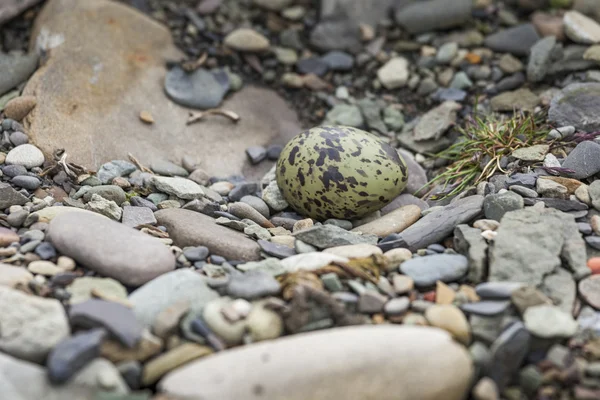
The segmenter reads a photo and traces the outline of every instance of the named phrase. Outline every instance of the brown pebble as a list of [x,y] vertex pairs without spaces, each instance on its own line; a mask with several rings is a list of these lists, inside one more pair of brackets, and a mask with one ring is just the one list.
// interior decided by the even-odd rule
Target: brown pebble
[[4,113],[7,118],[13,119],[17,121],[22,121],[31,111],[37,104],[35,96],[21,96],[9,101],[6,105],[4,109]]
[[141,111],[139,115],[140,120],[148,124],[152,124],[154,123],[154,119],[151,113],[147,111]]
[[20,239],[18,234],[7,228],[0,227],[0,247],[5,247],[9,245],[14,242],[19,242]]

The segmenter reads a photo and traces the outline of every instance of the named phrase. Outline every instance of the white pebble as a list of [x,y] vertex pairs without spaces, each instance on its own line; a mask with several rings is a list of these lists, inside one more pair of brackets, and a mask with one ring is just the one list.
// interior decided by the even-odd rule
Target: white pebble
[[14,148],[7,154],[5,162],[6,164],[19,165],[23,166],[28,169],[41,166],[45,160],[43,153],[36,146],[29,144],[24,144]]

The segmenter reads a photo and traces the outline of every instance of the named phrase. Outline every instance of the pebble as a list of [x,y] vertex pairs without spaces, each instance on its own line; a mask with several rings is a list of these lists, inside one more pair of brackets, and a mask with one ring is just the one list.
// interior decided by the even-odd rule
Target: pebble
[[600,172],[600,144],[590,141],[583,141],[576,146],[569,154],[562,164],[563,169],[564,168],[570,169],[576,172],[570,176],[577,179],[582,179],[587,178]]
[[270,43],[268,39],[261,34],[249,28],[238,28],[227,35],[224,39],[223,43],[227,46],[235,50],[250,52],[262,52],[270,48]]
[[563,20],[564,22],[564,30],[566,35],[572,40],[577,43],[586,44],[593,44],[600,43],[600,24],[588,17],[574,10],[565,13]]
[[40,187],[41,186],[41,182],[37,177],[29,176],[17,176],[10,180],[12,181],[10,182],[17,186],[28,190],[33,191]]
[[531,336],[525,327],[522,322],[515,322],[503,331],[492,344],[491,349],[491,360],[488,368],[489,376],[496,384],[501,392],[505,388],[512,379],[515,371],[517,371],[522,364],[529,351]]
[[296,253],[293,247],[290,247],[286,245],[274,242],[274,241],[278,237],[274,237],[270,239],[272,241],[258,240],[259,247],[260,246],[262,251],[271,256],[276,257],[281,259],[289,257],[295,255]]
[[410,33],[418,33],[429,32],[437,30],[444,30],[462,25],[471,18],[472,2],[468,0],[452,0],[450,4],[446,1],[442,0],[428,0],[414,3],[399,3],[404,6],[397,7],[395,15],[396,21]]
[[274,228],[275,226],[266,218],[262,214],[256,210],[251,206],[243,202],[237,202],[228,204],[228,212],[232,214],[241,219],[245,219],[246,218],[251,220],[259,225],[264,228]]
[[194,182],[188,179],[179,177],[165,177],[153,176],[152,181],[157,190],[186,200],[192,200],[205,195],[203,188]]
[[46,276],[53,276],[65,272],[52,262],[48,261],[38,260],[39,261],[34,261],[29,264],[27,268],[31,273],[38,274]]
[[129,227],[134,228],[143,225],[155,225],[157,222],[153,212],[150,208],[145,207],[123,206],[122,220],[122,224]]
[[486,218],[498,221],[501,221],[504,214],[510,211],[518,210],[524,208],[524,201],[522,197],[513,192],[506,192],[486,196],[483,202],[484,213]]
[[527,330],[536,337],[545,338],[568,338],[572,336],[576,333],[578,326],[576,321],[568,314],[557,307],[550,305],[538,305],[527,308],[525,312],[523,318]]
[[588,277],[579,282],[578,286],[579,292],[583,299],[591,306],[600,311],[600,275],[594,275],[589,277]]
[[161,175],[168,176],[175,176],[186,177],[189,175],[188,171],[184,168],[169,161],[165,160],[158,160],[151,163],[150,167],[154,173]]
[[48,299],[26,294],[5,286],[0,286],[0,324],[2,328],[2,334],[0,338],[0,350],[4,353],[25,360],[38,363],[43,363],[49,353],[56,345],[69,336],[70,332],[69,324],[63,307],[58,300]]
[[365,258],[370,257],[373,255],[383,254],[380,248],[374,245],[370,244],[357,244],[353,245],[349,245],[326,248],[323,253],[336,255],[350,259],[357,258]]
[[[285,393],[294,393],[294,398],[302,399],[315,398],[337,398],[341,396],[391,398],[402,392],[409,398],[418,398],[422,400],[433,400],[442,391],[447,400],[457,400],[466,395],[469,389],[472,370],[470,357],[462,347],[452,342],[450,336],[442,331],[424,327],[362,326],[314,332],[290,337],[283,340],[268,341],[240,348],[234,352],[224,352],[209,358],[189,363],[159,381],[159,390],[170,395],[180,397],[201,397],[207,400],[229,400],[253,397],[258,384],[266,393],[281,397]],[[437,364],[435,381],[428,380],[431,370],[423,361],[435,354],[444,354],[443,362]],[[356,368],[363,370],[363,378],[372,383],[368,388],[351,377]],[[382,369],[396,372],[393,378],[382,380],[378,377]],[[357,343],[362,343],[350,358],[345,349]],[[231,365],[244,365],[250,363],[254,368],[241,370],[231,369]],[[405,362],[408,355],[416,353],[423,355],[410,363]],[[327,367],[315,370],[314,366],[324,359],[328,360]],[[288,354],[299,348],[314,350],[298,353],[291,359]],[[224,377],[219,384],[214,384],[216,376]],[[325,386],[319,384],[324,378],[328,381]],[[258,361],[268,356],[268,363]],[[410,374],[410,384],[405,379]]]
[[178,370],[178,368],[198,358],[201,358],[210,354],[213,352],[211,348],[206,346],[200,345],[193,343],[184,343],[162,354],[146,363],[143,367],[141,382],[144,387],[149,386],[160,380],[161,377],[172,371]]
[[501,30],[485,38],[485,46],[498,53],[510,53],[516,56],[527,56],[530,50],[540,38],[534,26],[530,22],[513,27]]
[[464,314],[456,306],[448,304],[437,304],[428,308],[425,312],[425,316],[428,322],[433,326],[448,331],[456,340],[465,345],[469,345],[471,338],[470,328],[467,320]]
[[220,338],[229,346],[234,346],[242,343],[246,327],[246,322],[242,319],[235,321],[228,320],[224,314],[223,310],[231,306],[232,302],[232,299],[228,297],[223,297],[209,302],[204,308],[202,312],[202,317],[208,328]]
[[363,243],[368,244],[377,244],[377,238],[373,235],[363,235],[353,232],[349,232],[343,229],[333,225],[319,225],[296,232],[292,235],[297,239],[301,240],[303,242],[314,246],[320,249],[325,249],[338,246],[359,244]]
[[114,178],[118,177],[122,177],[128,175],[132,173],[137,169],[135,165],[129,162],[121,160],[114,160],[109,162],[102,165],[98,171],[96,176],[100,179],[103,184],[107,184],[111,182]]
[[251,300],[259,298],[278,294],[281,289],[279,282],[270,274],[263,271],[258,270],[254,271],[249,271],[245,273],[231,276],[229,283],[227,286],[226,291],[228,295],[234,298],[242,298],[247,300]]
[[535,83],[543,81],[547,74],[550,67],[552,53],[556,45],[556,36],[549,36],[538,41],[531,49],[531,53],[527,67],[527,78],[529,82],[533,82]]
[[475,289],[477,294],[481,297],[487,299],[510,299],[513,292],[522,287],[526,285],[519,282],[485,282],[477,285]]
[[327,72],[329,68],[327,64],[319,57],[311,57],[299,60],[296,64],[297,71],[301,74],[314,74],[320,77],[324,76]]
[[289,205],[283,196],[282,192],[278,186],[276,181],[273,181],[268,184],[268,186],[263,190],[262,199],[269,207],[275,211],[281,211],[289,207]]
[[406,86],[409,77],[408,60],[402,57],[395,57],[390,60],[377,71],[378,79],[385,88],[391,90]]
[[12,119],[16,121],[22,121],[30,112],[37,104],[36,98],[34,96],[27,95],[21,96],[11,100],[5,105],[4,110],[4,114],[6,118]]
[[94,359],[98,357],[100,353],[100,346],[106,335],[105,329],[96,328],[84,332],[80,332],[62,341],[50,353],[46,365],[48,372],[48,379],[54,384],[62,384],[66,382],[86,365]]
[[325,63],[329,70],[336,71],[349,71],[353,68],[354,64],[354,58],[349,54],[345,52],[339,51],[334,50],[326,53],[325,55],[321,57],[321,61]]
[[10,150],[5,159],[5,163],[11,165],[19,165],[29,169],[40,166],[44,163],[45,159],[43,154],[36,146],[29,144],[24,144]]
[[198,67],[193,73],[188,73],[179,67],[175,67],[168,71],[165,80],[165,91],[172,100],[183,106],[201,109],[209,109],[218,107],[229,89],[229,80],[220,80],[217,74]]
[[38,67],[39,55],[34,51],[29,54],[17,53],[4,53],[0,54],[0,70],[5,72],[0,77],[0,95],[3,95],[11,89],[12,89],[28,79]]
[[105,276],[114,278],[128,285],[139,286],[160,275],[174,269],[175,265],[175,260],[169,249],[158,240],[140,232],[100,216],[78,212],[76,213],[64,213],[53,219],[48,230],[49,240],[62,254],[70,257],[79,263]]
[[[595,132],[600,130],[600,116],[594,111],[598,108],[600,101],[600,83],[596,82],[587,82],[583,83],[572,83],[563,88],[560,92],[553,97],[548,112],[548,120],[558,126],[574,126],[577,130],[581,130],[587,132]],[[584,145],[589,152],[591,145],[597,144],[592,141],[582,141],[577,147]],[[576,171],[576,174],[571,176],[577,179],[582,179],[580,171]],[[592,165],[596,165],[589,161]],[[563,167],[568,168],[564,164]]]
[[414,258],[403,262],[400,266],[400,271],[413,279],[417,287],[426,287],[435,285],[436,281],[449,282],[453,282],[464,276],[468,270],[468,261],[466,257],[459,255],[441,254]]
[[0,263],[0,287],[5,287],[14,288],[21,285],[25,286],[33,279],[33,275],[26,269],[22,267],[18,267],[7,264]]
[[108,298],[116,300],[127,300],[127,290],[121,283],[111,278],[89,277],[79,277],[66,287],[66,291],[70,294],[69,305],[78,304],[94,298],[94,294],[101,294],[103,298]]
[[407,297],[400,297],[389,300],[384,306],[383,312],[387,315],[395,316],[404,314],[409,309],[410,305],[410,299]]
[[284,271],[289,273],[301,270],[310,271],[324,267],[334,262],[338,262],[345,263],[349,262],[349,258],[342,257],[337,255],[317,252],[300,254],[286,258],[280,262],[281,267],[283,267]]
[[266,302],[257,302],[252,305],[252,310],[248,315],[246,319],[246,327],[249,336],[253,343],[266,340],[272,340],[281,336],[284,331],[284,324],[282,319],[279,314],[267,308]]
[[480,301],[478,302],[468,303],[464,304],[460,307],[462,311],[466,313],[490,317],[491,316],[495,316],[504,313],[508,309],[510,305],[510,301]]

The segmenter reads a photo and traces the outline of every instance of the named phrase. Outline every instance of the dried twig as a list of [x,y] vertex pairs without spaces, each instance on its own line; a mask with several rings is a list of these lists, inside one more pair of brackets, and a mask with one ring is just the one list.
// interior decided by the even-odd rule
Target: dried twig
[[144,166],[130,153],[128,153],[128,156],[132,163],[134,163],[134,165],[143,172],[148,172],[146,173],[154,174],[150,169]]
[[208,55],[205,51],[197,60],[184,62],[181,66],[186,72],[192,72],[204,65],[204,64],[208,58]]
[[190,111],[188,120],[187,121],[187,125],[192,124],[201,120],[206,116],[211,115],[219,115],[227,117],[235,123],[236,123],[242,118],[238,114],[232,111],[220,109],[210,109],[212,110],[200,111]]

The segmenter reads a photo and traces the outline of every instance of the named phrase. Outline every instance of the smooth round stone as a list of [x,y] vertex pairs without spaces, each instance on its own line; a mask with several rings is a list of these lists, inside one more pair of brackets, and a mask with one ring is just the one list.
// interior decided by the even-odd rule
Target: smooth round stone
[[25,144],[14,148],[7,154],[6,158],[5,163],[11,165],[20,165],[28,169],[41,166],[45,160],[43,153],[36,146],[29,144]]
[[231,346],[241,344],[246,328],[246,323],[243,319],[235,322],[228,321],[224,316],[222,312],[223,308],[230,306],[233,300],[227,297],[223,297],[209,302],[204,308],[202,316],[207,326],[218,336]]
[[425,312],[425,317],[431,325],[448,331],[455,339],[465,345],[468,345],[471,339],[470,326],[464,314],[456,306],[448,304],[437,304],[428,308]]
[[262,271],[249,271],[243,274],[238,274],[231,276],[229,284],[226,289],[228,295],[234,298],[241,298],[249,300],[277,294],[281,291],[281,286],[277,280],[269,273]]
[[183,254],[189,262],[204,261],[208,257],[209,253],[209,249],[204,246],[198,246],[194,247],[187,247],[183,249]]
[[0,263],[0,287],[4,286],[5,287],[13,288],[18,285],[22,285],[26,286],[33,278],[33,276],[26,268],[14,266],[7,264]]
[[385,304],[383,310],[386,315],[402,315],[407,311],[410,306],[410,299],[407,297],[400,297],[392,299]]
[[110,278],[90,277],[79,277],[72,282],[66,289],[71,296],[69,300],[70,305],[82,303],[94,297],[91,292],[101,293],[107,298],[120,299],[127,300],[127,291],[125,287],[116,280]]
[[[473,371],[472,362],[468,353],[461,345],[454,343],[445,331],[427,327],[381,326],[361,326],[332,329],[291,336],[273,341],[268,341],[220,353],[205,359],[189,363],[165,376],[159,383],[159,390],[171,396],[202,398],[206,400],[235,400],[256,397],[257,389],[274,399],[299,400],[323,400],[336,399],[357,400],[371,398],[381,400],[438,400],[441,392],[446,400],[462,400],[468,392]],[[431,372],[435,370],[436,380],[431,379]]]
[[300,74],[314,74],[318,76],[323,76],[328,70],[328,64],[324,62],[321,58],[317,57],[313,57],[300,60],[296,63],[296,68]]
[[399,208],[371,221],[352,229],[353,232],[360,232],[364,234],[373,234],[380,237],[384,237],[394,233],[399,233],[415,223],[421,217],[421,209],[415,205],[408,205]]
[[48,231],[48,239],[62,254],[70,257],[79,263],[107,277],[112,277],[127,285],[139,286],[175,268],[175,258],[168,248],[159,240],[136,230],[92,213],[66,213],[56,217],[51,221]]
[[510,299],[512,292],[524,286],[524,283],[516,282],[486,282],[480,284],[476,286],[476,294],[483,298],[494,299]]
[[188,171],[184,168],[169,161],[163,160],[159,160],[151,163],[150,167],[152,171],[160,175],[169,176],[175,176],[186,177],[189,175]]
[[17,176],[12,179],[11,182],[15,185],[20,187],[31,191],[35,190],[41,186],[41,181],[37,178],[32,176],[20,175],[22,176]]
[[576,333],[578,326],[576,322],[571,315],[552,305],[539,305],[528,308],[524,313],[523,318],[526,327],[529,332],[537,337],[546,338],[567,338],[572,336]]
[[332,254],[320,252],[314,252],[310,253],[300,254],[286,258],[280,263],[287,272],[295,272],[301,270],[309,271],[318,269],[326,266],[334,262],[346,263],[350,261],[348,258]]
[[388,269],[392,270],[397,268],[401,263],[412,258],[412,253],[410,250],[402,248],[393,249],[388,251],[384,253],[384,256],[388,262]]
[[481,302],[467,303],[460,306],[461,310],[466,313],[484,316],[494,316],[502,313],[506,311],[510,305],[510,301],[479,301]]
[[284,327],[282,318],[279,314],[266,308],[264,302],[253,303],[252,310],[246,318],[246,324],[249,335],[253,342],[257,342],[265,340],[271,340],[280,337],[283,333]]
[[421,287],[433,286],[439,280],[446,283],[456,281],[465,275],[468,270],[468,262],[467,258],[461,255],[440,254],[435,255],[413,258],[404,262],[400,266],[400,271],[404,274],[410,276],[414,281],[416,286]]
[[28,170],[24,167],[20,165],[6,165],[2,167],[2,174],[12,178],[21,175],[26,175]]
[[352,69],[354,65],[354,58],[349,54],[345,52],[335,50],[327,53],[321,57],[321,61],[327,65],[330,70],[337,71],[348,71]]
[[104,329],[96,328],[88,331],[80,332],[68,338],[57,345],[49,355],[46,365],[50,382],[57,384],[62,384],[66,382],[87,364],[99,355],[100,347],[107,333]]
[[250,205],[253,208],[266,218],[270,218],[270,213],[268,205],[259,197],[250,195],[246,195],[241,198],[240,202]]
[[579,287],[579,292],[583,299],[591,306],[596,309],[600,309],[600,275],[593,275],[586,278],[579,282],[578,289]]
[[5,247],[15,242],[19,242],[20,239],[18,234],[7,228],[1,227],[0,228],[0,247]]
[[368,244],[362,244],[348,245],[332,247],[324,250],[323,253],[333,254],[351,259],[356,258],[366,258],[376,254],[383,254],[382,250],[378,247],[374,245]]
[[251,52],[261,52],[267,50],[270,45],[269,40],[261,34],[249,28],[238,28],[227,35],[223,42],[225,45],[235,50]]
[[39,261],[34,261],[29,264],[27,268],[31,273],[47,276],[53,276],[60,273],[65,272],[57,266],[57,265],[50,261],[38,260]]
[[9,138],[11,142],[14,146],[20,146],[28,143],[29,139],[29,137],[24,133],[20,131],[16,131],[12,133],[11,133]]
[[201,109],[209,109],[218,107],[229,89],[229,82],[224,80],[225,84],[212,73],[204,69],[200,68],[192,73],[188,73],[179,67],[175,67],[167,73],[165,80],[165,90],[169,97],[178,104],[189,107]]

